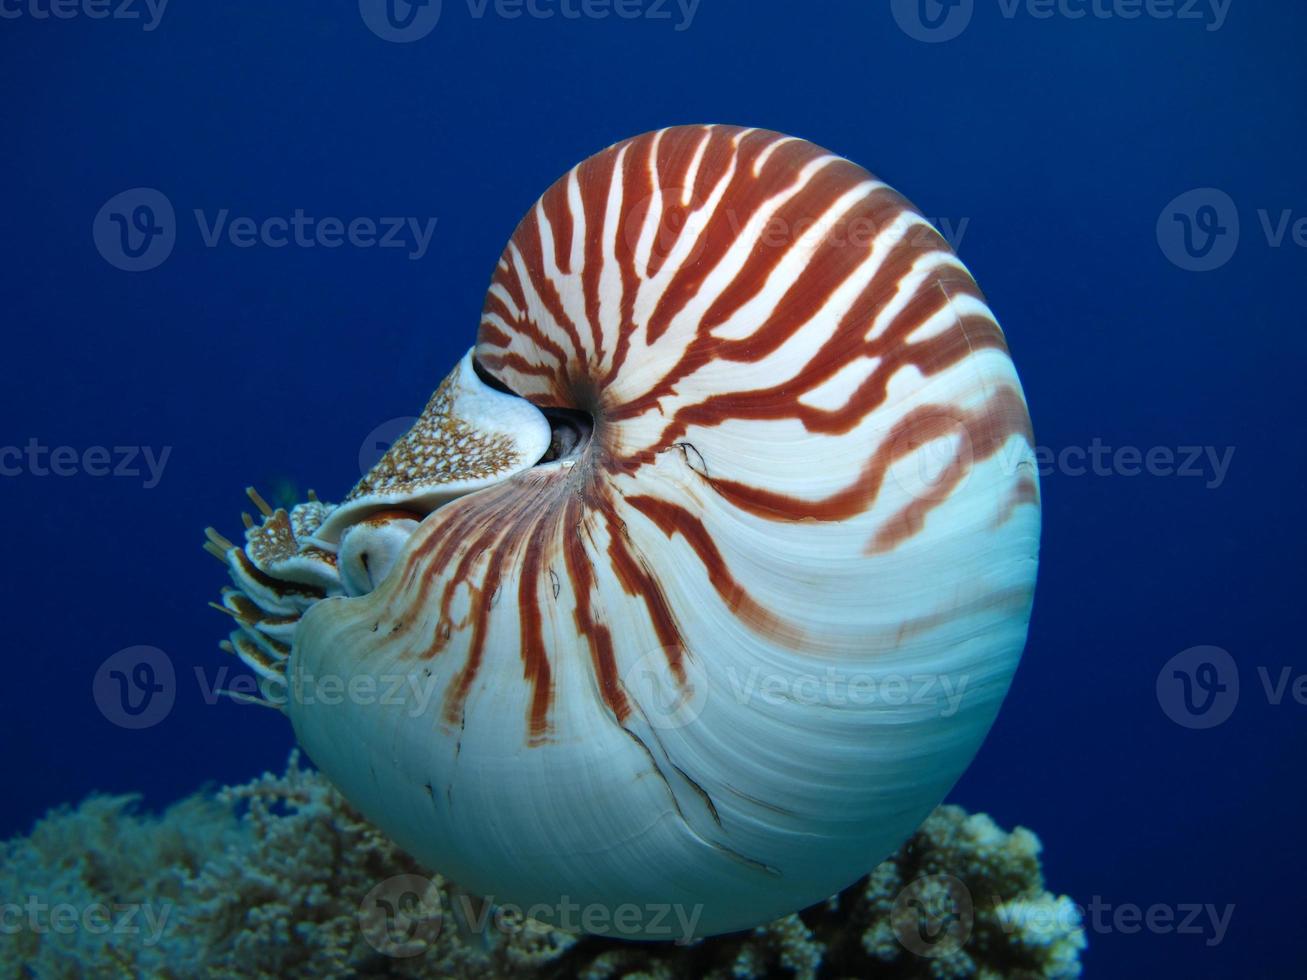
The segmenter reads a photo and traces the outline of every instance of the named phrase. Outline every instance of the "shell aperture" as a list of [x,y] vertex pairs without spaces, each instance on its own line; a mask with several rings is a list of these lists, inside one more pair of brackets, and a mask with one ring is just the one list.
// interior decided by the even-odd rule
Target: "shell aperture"
[[[866,872],[913,831],[965,770],[996,715],[1024,646],[1039,550],[1039,498],[1029,417],[1002,333],[973,279],[938,234],[901,196],[854,164],[805,141],[751,128],[684,126],[634,137],[585,160],[550,188],[516,229],[494,272],[477,339],[414,426],[337,507],[313,500],[250,523],[243,548],[210,533],[234,580],[222,604],[237,621],[230,645],[258,673],[267,699],[283,705],[304,748],[353,804],[411,853],[471,891],[559,922],[571,907],[674,909],[700,936],[749,927],[824,899]],[[627,938],[659,938],[652,913],[630,928],[596,927]]]

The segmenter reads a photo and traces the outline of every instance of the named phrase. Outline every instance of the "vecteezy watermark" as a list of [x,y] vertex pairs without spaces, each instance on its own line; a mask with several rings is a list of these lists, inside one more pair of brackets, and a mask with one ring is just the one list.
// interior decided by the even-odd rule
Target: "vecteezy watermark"
[[431,671],[424,669],[408,673],[369,674],[365,672],[349,675],[332,674],[314,675],[305,671],[295,671],[288,675],[286,684],[260,684],[252,674],[231,671],[227,666],[220,666],[211,679],[203,666],[196,666],[194,672],[202,701],[212,706],[226,695],[245,702],[259,702],[280,706],[293,702],[298,705],[320,705],[331,707],[343,704],[400,708],[409,718],[426,715],[438,692],[440,682]]
[[1194,446],[1112,447],[1096,437],[1086,446],[1066,446],[1056,450],[1046,446],[1036,446],[1035,459],[1041,479],[1056,475],[1075,477],[1091,475],[1097,477],[1134,477],[1143,475],[1157,477],[1202,478],[1207,489],[1218,489],[1225,481],[1236,447]]
[[400,416],[382,423],[372,430],[364,439],[360,446],[358,458],[360,476],[366,476],[385,454],[418,420],[416,416]]
[[[480,20],[490,17],[508,21],[524,19],[543,20],[585,20],[598,21],[611,19],[671,24],[675,31],[681,32],[691,28],[702,0],[466,0],[467,13],[471,19]],[[360,14],[367,27],[382,40],[399,43],[415,42],[428,36],[438,24],[443,10],[443,0],[359,0]]]
[[0,0],[0,19],[69,20],[81,17],[92,20],[141,21],[143,31],[150,32],[158,27],[169,0]]
[[443,905],[439,887],[431,880],[417,874],[404,874],[385,879],[369,891],[358,907],[357,918],[364,938],[376,951],[393,958],[411,958],[425,953],[439,936],[443,923]]
[[[927,251],[938,250],[941,237],[954,252],[959,251],[970,224],[970,217],[963,217],[956,220],[946,217],[934,219],[919,217],[911,213],[902,213],[887,222],[868,215],[830,224],[820,218],[806,218],[791,222],[774,214],[762,227],[757,236],[759,244],[765,247],[787,249],[795,246],[810,252],[819,247],[849,247],[869,251],[886,231],[896,237],[900,245]],[[734,236],[738,237],[743,229],[743,220],[734,210],[727,210]]]
[[376,218],[358,217],[347,220],[335,217],[315,218],[297,208],[289,217],[275,216],[260,219],[244,216],[232,218],[227,208],[209,215],[198,208],[193,212],[205,246],[211,248],[220,246],[224,241],[237,248],[266,247],[276,249],[292,246],[303,248],[336,248],[347,245],[357,248],[405,248],[409,260],[419,260],[427,253],[438,219],[395,216]]
[[891,0],[891,12],[900,29],[912,39],[928,43],[939,43],[953,40],[962,34],[969,25],[974,14],[975,0]]
[[1221,944],[1225,937],[1236,906],[1232,902],[1221,906],[1211,903],[1112,903],[1096,895],[1084,906],[1064,896],[1035,899],[974,895],[964,880],[947,873],[935,873],[914,879],[901,889],[890,911],[890,924],[899,943],[907,950],[926,959],[950,956],[967,946],[978,919],[985,910],[1004,933],[1024,935],[1031,942],[1052,941],[1060,937],[1071,938],[1083,947],[1085,932],[1128,935],[1140,933],[1201,937],[1208,948]]
[[1273,678],[1269,668],[1265,666],[1258,666],[1257,671],[1262,688],[1269,703],[1275,707],[1284,703],[1286,696],[1299,706],[1307,706],[1307,673],[1300,673],[1295,676],[1291,666],[1281,666]]
[[1237,206],[1229,194],[1214,188],[1199,188],[1179,195],[1167,205],[1159,216],[1156,227],[1157,242],[1166,258],[1179,268],[1197,272],[1212,271],[1227,264],[1235,253],[1240,237],[1240,219]]
[[22,446],[0,446],[0,478],[35,477],[54,476],[64,478],[82,475],[99,478],[143,479],[142,486],[149,491],[158,485],[172,450],[171,445],[158,449],[146,446],[93,446],[81,449],[65,445],[49,447],[33,436]]
[[948,718],[957,714],[969,683],[966,673],[955,676],[930,673],[909,674],[828,668],[822,672],[783,675],[754,667],[742,674],[733,665],[727,672],[733,698],[741,705],[756,701],[773,706],[788,704],[842,708],[875,706],[928,708],[933,716]]
[[[1229,652],[1217,646],[1203,645],[1189,648],[1170,658],[1160,670],[1156,682],[1157,697],[1163,712],[1175,723],[1190,729],[1208,729],[1221,725],[1232,716],[1240,700],[1240,675],[1237,664]],[[1288,702],[1307,708],[1307,673],[1284,664],[1274,668],[1260,664],[1256,669],[1259,689],[1269,706],[1278,707]]]
[[639,706],[641,714],[651,727],[658,730],[675,730],[691,724],[702,714],[709,694],[709,678],[701,660],[678,646],[658,646],[640,656],[622,672],[621,688]]
[[359,10],[364,23],[374,34],[383,40],[398,43],[406,43],[421,40],[433,31],[440,19],[443,5],[442,0],[359,0]]
[[502,934],[512,935],[531,928],[533,923],[545,923],[564,932],[600,934],[618,938],[671,941],[679,945],[689,944],[695,937],[697,926],[704,909],[702,903],[687,907],[678,903],[623,903],[579,902],[566,895],[560,896],[557,901],[536,903],[526,907],[509,903],[497,904],[491,895],[479,904],[463,893],[454,898],[462,919],[474,933],[483,934],[490,928]]
[[0,935],[16,935],[20,933],[69,935],[79,932],[94,935],[139,936],[143,945],[149,947],[156,945],[162,937],[173,909],[171,903],[92,903],[77,905],[70,903],[47,903],[32,894],[22,903],[11,902],[0,904]]
[[839,709],[884,707],[918,709],[917,714],[948,718],[958,714],[971,678],[964,674],[953,676],[931,673],[904,673],[831,667],[818,671],[777,671],[755,666],[745,670],[731,664],[721,673],[710,676],[702,660],[677,647],[658,647],[631,662],[622,672],[622,688],[636,704],[643,719],[658,730],[680,729],[696,721],[713,698],[730,698],[736,705],[829,707]]
[[177,224],[172,204],[162,192],[149,187],[137,187],[113,195],[101,208],[93,221],[93,239],[97,249],[106,261],[123,271],[138,272],[155,268],[168,258],[176,244]]
[[168,655],[158,648],[141,645],[120,650],[105,660],[95,674],[92,685],[93,698],[102,715],[113,724],[125,729],[138,730],[152,727],[168,716],[175,702],[177,690],[175,670]]
[[[1238,206],[1230,194],[1215,188],[1198,188],[1181,194],[1168,203],[1159,216],[1156,227],[1157,240],[1165,257],[1180,269],[1196,272],[1208,272],[1221,268],[1233,258],[1241,239],[1241,220]],[[1279,249],[1288,244],[1307,249],[1307,215],[1299,215],[1292,209],[1282,209],[1273,214],[1269,208],[1257,209],[1257,225],[1268,248]]]
[[[1060,19],[1074,21],[1087,19],[1131,21],[1141,19],[1201,24],[1208,32],[1220,30],[1227,18],[1232,0],[994,0],[1001,17],[1008,21],[1023,15],[1033,20]],[[971,23],[977,0],[891,0],[891,12],[900,29],[912,39],[928,43],[946,42],[959,37]]]
[[1098,934],[1111,934],[1131,935],[1143,932],[1155,935],[1169,935],[1202,937],[1207,947],[1218,946],[1224,939],[1235,909],[1234,902],[1219,906],[1212,903],[1152,903],[1145,907],[1135,903],[1112,904],[1096,894],[1086,906],[1073,906],[1086,930]]
[[[410,260],[420,260],[428,252],[438,219],[403,216],[359,217],[311,216],[298,207],[291,214],[258,217],[234,216],[225,208],[210,213],[198,208],[192,212],[202,244],[208,248],[316,248],[403,249]],[[93,240],[101,256],[114,267],[133,272],[146,271],[161,265],[172,253],[180,230],[171,200],[155,188],[138,187],[116,194],[102,206],[93,223]]]
[[1233,657],[1224,649],[1214,646],[1195,646],[1180,652],[1167,661],[1159,672],[1156,681],[1156,695],[1163,712],[1175,723],[1190,729],[1204,729],[1216,727],[1226,721],[1234,711],[1239,699],[1239,672]]
[[1203,937],[1205,946],[1214,947],[1224,940],[1235,909],[1234,902],[1219,906],[1212,903],[1152,903],[1146,906],[1130,902],[1114,904],[1095,894],[1087,905],[1080,905],[1067,899],[1005,902],[998,897],[994,897],[994,914],[1001,928],[1008,933],[1018,930],[1034,937],[1062,935],[1077,929],[1101,935],[1114,934],[1126,935],[1147,934]]
[[[462,929],[474,935],[487,936],[492,932],[507,936],[551,928],[573,933],[596,933],[621,938],[672,941],[681,946],[693,940],[704,908],[698,904],[688,907],[675,903],[625,903],[579,902],[564,894],[556,900],[524,906],[511,903],[497,903],[493,895],[478,899],[461,892],[451,898]],[[371,889],[358,908],[358,920],[365,939],[378,953],[397,958],[409,958],[425,952],[438,938],[446,912],[439,887],[431,880],[414,873],[390,877]]]
[[970,937],[975,924],[975,908],[971,893],[963,881],[949,874],[933,874],[914,879],[899,892],[891,910],[890,923],[898,942],[911,953],[928,958],[936,958],[953,954],[963,948]]
[[[994,454],[1000,471],[1015,480],[1058,477],[1134,478],[1138,477],[1200,479],[1207,490],[1218,490],[1228,477],[1236,446],[1191,445],[1163,446],[1111,445],[1097,436],[1084,445],[1075,444],[1058,447],[1031,444],[1019,436],[1008,439]],[[904,459],[891,470],[895,484],[910,498],[920,500],[943,500],[952,494],[982,460],[975,447],[972,425],[966,418],[941,411],[920,436],[914,433],[903,441]],[[1033,479],[1028,486],[1032,500],[1037,498]]]
[[[441,681],[426,667],[407,673],[316,675],[303,671],[291,672],[284,683],[262,682],[252,674],[221,664],[212,673],[204,666],[193,666],[193,674],[201,702],[211,706],[225,698],[280,707],[287,704],[335,706],[345,704],[394,708],[412,718],[427,715],[439,694]],[[97,670],[92,683],[92,695],[102,715],[113,724],[126,729],[141,730],[156,726],[168,717],[177,700],[179,688],[177,672],[169,655],[155,647],[142,645],[122,649],[105,660]]]
[[706,193],[683,187],[662,187],[628,207],[620,234],[639,264],[646,264],[655,256],[666,257],[668,267],[683,268],[696,262],[708,245],[708,222],[725,222],[734,238],[747,237],[768,249],[814,252],[819,248],[853,248],[863,252],[871,250],[879,241],[885,247],[892,243],[925,251],[941,251],[941,239],[955,252],[959,251],[970,224],[970,217],[930,219],[896,209],[887,219],[870,213],[847,219],[840,214],[792,219],[779,212],[768,215],[726,207],[716,208]]
[[[1112,446],[1095,436],[1088,445],[1071,445],[1058,448],[1031,444],[1027,435],[1015,431],[996,444],[988,434],[978,429],[976,417],[939,407],[918,418],[912,427],[884,433],[881,451],[892,458],[888,479],[903,497],[926,510],[958,493],[977,471],[989,467],[1010,479],[1012,488],[999,523],[1007,520],[1021,504],[1039,504],[1040,494],[1036,477],[1157,478],[1202,478],[1206,490],[1218,490],[1224,483],[1236,450],[1234,446]],[[983,453],[976,447],[988,445]]]

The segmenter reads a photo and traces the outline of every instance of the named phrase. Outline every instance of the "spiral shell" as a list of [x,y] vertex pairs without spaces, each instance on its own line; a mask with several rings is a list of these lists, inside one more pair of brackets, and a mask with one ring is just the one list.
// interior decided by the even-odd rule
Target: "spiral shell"
[[442,384],[418,422],[337,507],[314,500],[251,524],[244,548],[210,535],[236,580],[222,604],[239,621],[230,641],[288,713],[301,744],[348,798],[406,849],[468,890],[560,922],[571,908],[638,906],[638,921],[580,922],[591,931],[662,939],[652,910],[702,936],[751,926],[825,898],[871,868],[912,832],[965,769],[995,717],[1024,645],[1037,565],[1040,514],[1028,411],[1001,332],[973,279],[941,238],[901,196],[857,166],[805,141],[752,129],[691,125],[634,137],[583,162],[548,190],[515,231],[493,275],[476,345]]

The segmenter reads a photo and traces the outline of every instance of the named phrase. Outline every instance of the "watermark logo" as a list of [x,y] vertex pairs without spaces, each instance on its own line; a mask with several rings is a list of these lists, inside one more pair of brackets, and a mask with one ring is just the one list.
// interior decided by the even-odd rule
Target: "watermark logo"
[[360,476],[366,476],[396,442],[415,425],[419,418],[412,416],[401,416],[386,421],[374,428],[364,439],[359,450],[358,461]]
[[[905,523],[919,514],[921,505],[937,505],[948,499],[973,470],[976,459],[970,421],[941,411],[926,422],[892,431],[883,451],[893,461],[888,471],[895,487],[918,506],[911,515],[903,514]],[[1028,452],[1028,447],[1014,447],[1015,451]],[[907,530],[909,525],[904,523],[902,530]]]
[[443,909],[440,890],[434,882],[420,875],[406,874],[386,879],[370,890],[359,905],[357,917],[364,938],[373,949],[386,956],[403,959],[421,955],[431,947],[439,936],[443,921]]
[[[1230,474],[1237,447],[1210,445],[1113,445],[1096,436],[1084,444],[1071,444],[1055,447],[1042,444],[1031,445],[1021,437],[1009,438],[995,453],[999,471],[1016,481],[1029,480],[1029,499],[1038,499],[1033,478],[1137,478],[1144,477],[1200,481],[1204,490],[1219,491]],[[887,435],[884,452],[892,459],[887,478],[909,500],[922,505],[938,504],[964,489],[973,472],[989,460],[975,451],[974,420],[941,410],[919,420],[916,425]]]
[[[1241,700],[1240,673],[1233,657],[1221,647],[1203,645],[1190,648],[1171,658],[1160,671],[1157,680],[1157,696],[1164,713],[1177,724],[1190,729],[1208,729],[1222,724],[1230,718]],[[1259,690],[1267,705],[1277,708],[1288,703],[1307,708],[1307,674],[1287,665],[1274,667],[1261,663],[1256,669]]]
[[791,704],[801,706],[847,708],[920,708],[937,717],[949,718],[955,716],[961,708],[970,680],[968,675],[858,671],[830,667],[821,672],[789,674],[769,673],[756,666],[743,674],[733,665],[726,670],[734,699],[739,704],[760,703],[775,707]]
[[974,13],[974,0],[892,0],[891,9],[894,18],[901,30],[912,39],[927,43],[939,43],[952,40],[960,36],[969,25]]
[[141,479],[143,488],[149,490],[158,486],[172,450],[171,445],[158,448],[146,446],[91,446],[81,450],[67,445],[50,447],[33,436],[24,446],[0,446],[0,478],[36,477],[41,478],[51,476],[65,478],[83,475],[95,478],[118,478]]
[[622,686],[637,704],[651,727],[658,730],[676,730],[691,724],[702,714],[708,700],[709,682],[702,663],[687,652],[675,647],[657,647],[639,658],[622,674]]
[[1074,21],[1085,19],[1131,21],[1142,19],[1199,23],[1209,32],[1220,30],[1227,18],[1232,0],[998,0],[1001,15],[1008,20],[1014,19],[1021,13],[1035,20],[1050,20],[1056,18]]
[[[953,252],[959,251],[970,224],[970,217],[963,217],[956,221],[947,217],[934,219],[905,212],[886,220],[868,215],[833,222],[827,219],[809,217],[792,221],[775,214],[762,225],[757,234],[759,244],[768,248],[787,249],[798,248],[805,252],[813,252],[820,248],[852,248],[869,252],[888,237],[901,247],[929,252],[941,251],[941,238]],[[733,210],[728,212],[733,234],[739,237],[744,229],[742,219]]]
[[172,204],[162,192],[154,188],[138,187],[121,192],[108,200],[97,214],[93,223],[93,238],[97,250],[110,265],[127,272],[147,271],[161,265],[173,251],[177,235],[177,222]]
[[214,249],[226,243],[237,248],[246,249],[260,246],[275,249],[290,247],[335,249],[346,245],[360,249],[381,248],[404,248],[410,260],[419,260],[426,254],[435,231],[437,218],[418,219],[414,217],[388,216],[379,218],[357,217],[347,220],[331,216],[316,218],[297,208],[290,216],[272,216],[259,219],[247,216],[231,217],[229,210],[224,208],[210,215],[197,208],[193,212],[204,246]]
[[[309,248],[403,249],[410,260],[417,261],[427,255],[438,219],[407,216],[358,217],[314,216],[297,207],[291,214],[259,217],[234,215],[225,208],[212,212],[194,208],[192,212],[202,246],[212,249],[227,246],[239,249],[261,247],[270,249]],[[116,194],[100,210],[93,224],[94,242],[102,257],[114,267],[138,273],[158,267],[171,255],[179,235],[179,224],[171,201],[160,191],[150,188],[136,188]]]
[[1084,932],[1102,935],[1130,935],[1145,933],[1158,936],[1201,937],[1208,948],[1219,945],[1224,939],[1235,908],[1233,902],[1220,906],[1213,903],[1153,903],[1146,906],[1131,902],[1115,904],[1096,894],[1087,905],[1079,905],[1066,896],[1033,900],[1005,898],[996,894],[992,898],[994,919],[1006,934],[1018,932],[1032,940],[1056,941],[1060,938],[1071,939],[1078,948],[1084,948]]
[[153,32],[159,25],[169,0],[0,0],[0,19],[71,20],[79,17],[92,20],[140,21],[145,32]]
[[696,194],[692,188],[660,188],[625,210],[621,232],[623,241],[642,276],[666,275],[697,264],[710,242],[709,227],[728,228],[731,239],[748,238],[762,248],[811,254],[823,249],[850,248],[865,252],[892,246],[936,252],[949,248],[958,253],[970,225],[970,217],[930,219],[910,212],[896,213],[887,219],[868,214],[851,217],[812,216],[794,219],[779,211],[770,214],[741,211],[730,207],[720,207],[712,195]]
[[[1241,242],[1249,240],[1246,234],[1241,240],[1241,217],[1237,204],[1229,194],[1216,188],[1200,188],[1180,194],[1164,208],[1158,220],[1156,229],[1159,246],[1167,259],[1184,271],[1209,272],[1224,267],[1235,254]],[[1268,249],[1279,249],[1288,244],[1307,249],[1307,216],[1298,215],[1293,209],[1282,209],[1277,213],[1262,207],[1257,210],[1257,226]]]
[[162,939],[173,908],[173,904],[107,903],[94,902],[83,906],[66,903],[47,903],[30,894],[24,903],[11,902],[0,904],[0,935],[16,935],[20,933],[70,935],[81,932],[93,936],[136,936],[144,947],[153,947]]
[[1197,272],[1213,271],[1227,264],[1236,252],[1240,236],[1240,221],[1237,207],[1229,194],[1214,188],[1199,188],[1179,195],[1166,206],[1159,217],[1156,228],[1158,243],[1167,259],[1181,269]]
[[555,902],[541,902],[525,907],[511,903],[497,903],[493,895],[477,901],[465,894],[458,894],[452,900],[465,927],[475,935],[486,936],[491,929],[502,935],[516,935],[546,928],[546,923],[566,933],[602,934],[618,938],[670,941],[678,945],[687,945],[695,938],[704,907],[701,903],[688,907],[680,904],[656,903],[637,904],[630,902],[613,905],[600,902],[580,903],[563,894]]
[[622,237],[629,252],[633,255],[642,275],[652,275],[661,268],[674,269],[692,266],[699,260],[707,244],[704,232],[712,212],[702,195],[695,196],[692,187],[658,188],[625,211],[622,226]]
[[117,652],[103,662],[93,679],[92,694],[99,710],[108,721],[124,729],[139,730],[152,727],[168,716],[175,702],[177,686],[174,667],[169,657],[163,651],[151,646],[133,646]]
[[657,648],[636,660],[622,675],[622,687],[636,703],[653,729],[680,729],[697,721],[710,699],[710,687],[716,682],[711,697],[727,698],[736,705],[763,705],[775,709],[789,706],[873,709],[877,708],[910,709],[919,714],[948,718],[960,712],[971,680],[967,675],[862,671],[830,667],[820,671],[804,672],[767,670],[755,665],[744,671],[732,663],[720,676],[710,679],[700,660],[671,648]]
[[[674,31],[681,32],[692,26],[701,0],[466,0],[467,15],[473,20],[483,20],[489,17],[507,21],[515,21],[525,18],[533,20],[580,20],[601,21],[613,18],[627,21],[674,22]],[[432,32],[441,18],[442,0],[359,0],[360,13],[365,24],[378,38],[395,43],[409,43],[423,39]]]
[[1259,680],[1268,703],[1273,706],[1278,706],[1284,703],[1286,696],[1299,706],[1307,706],[1307,673],[1300,673],[1295,676],[1292,668],[1288,666],[1281,667],[1273,678],[1269,667],[1259,666],[1257,670]]
[[1162,710],[1174,722],[1186,728],[1199,730],[1213,728],[1225,722],[1234,711],[1239,699],[1239,672],[1233,657],[1224,649],[1214,646],[1195,646],[1176,654],[1163,666],[1156,679],[1156,694]]
[[1036,446],[1035,460],[1041,479],[1056,475],[1072,477],[1135,477],[1143,475],[1162,478],[1202,479],[1205,489],[1218,490],[1226,480],[1236,450],[1234,446],[1219,447],[1194,445],[1178,446],[1112,446],[1095,437],[1087,446],[1065,446],[1055,452],[1050,446]]
[[[1012,21],[1022,16],[1037,21],[1063,20],[1132,21],[1142,19],[1202,24],[1208,33],[1220,30],[1226,21],[1232,0],[995,0],[999,15],[1003,20]],[[912,39],[927,43],[940,43],[958,38],[971,24],[975,5],[974,0],[891,0],[891,12],[900,29]]]
[[442,0],[359,0],[359,8],[363,21],[374,34],[383,40],[396,43],[409,43],[423,39],[432,32],[439,22],[442,11]]
[[[1057,927],[1064,928],[1078,920],[1083,923],[1084,928],[1096,934],[1132,935],[1141,933],[1201,938],[1207,947],[1215,947],[1223,943],[1235,909],[1234,902],[1219,906],[1214,903],[1155,903],[1145,906],[1134,903],[1114,904],[1095,894],[1086,907],[1070,906],[1075,917],[1061,923],[1055,921],[1064,917],[1056,914],[1050,917]],[[1007,928],[1006,916],[999,912],[1003,927]]]
[[364,672],[346,676],[332,673],[316,675],[304,670],[290,672],[288,685],[283,696],[270,689],[264,695],[273,704],[293,703],[300,706],[319,705],[331,707],[347,704],[362,706],[380,705],[386,707],[402,708],[409,718],[425,716],[440,686],[440,680],[433,672],[426,670],[406,674],[398,673],[373,674]]
[[975,921],[975,909],[970,891],[962,880],[949,874],[934,874],[915,879],[900,891],[891,910],[891,926],[900,944],[911,953],[928,958],[948,956],[962,949],[971,935]]

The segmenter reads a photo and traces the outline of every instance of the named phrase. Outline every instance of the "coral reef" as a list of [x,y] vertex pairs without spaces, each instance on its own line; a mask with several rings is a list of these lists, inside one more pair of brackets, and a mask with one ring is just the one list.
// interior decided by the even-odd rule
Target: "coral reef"
[[140,814],[133,797],[93,797],[78,807],[53,811],[28,836],[0,843],[0,977],[311,977],[584,978],[588,980],[786,977],[1058,978],[1079,976],[1084,936],[1076,906],[1044,891],[1036,836],[1021,828],[1005,834],[987,817],[941,806],[895,856],[828,902],[745,933],[681,943],[628,943],[562,932],[462,893],[450,882],[419,867],[355,813],[326,780],[293,757],[286,773],[183,800],[161,815]]

